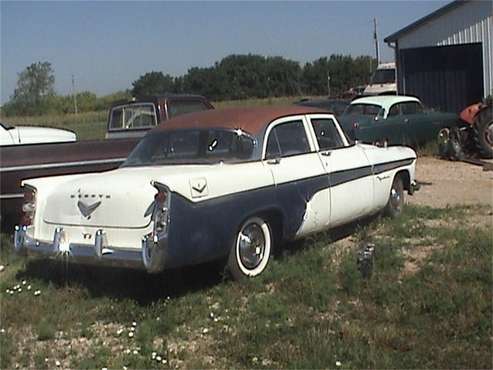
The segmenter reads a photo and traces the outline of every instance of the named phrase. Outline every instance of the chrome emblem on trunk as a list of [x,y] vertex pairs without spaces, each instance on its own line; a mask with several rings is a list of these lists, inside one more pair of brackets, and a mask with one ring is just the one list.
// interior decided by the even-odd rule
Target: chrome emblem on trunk
[[80,200],[79,200],[77,204],[78,207],[83,216],[89,219],[91,214],[92,214],[97,207],[101,204],[101,201],[99,201],[90,205],[85,204],[85,203]]

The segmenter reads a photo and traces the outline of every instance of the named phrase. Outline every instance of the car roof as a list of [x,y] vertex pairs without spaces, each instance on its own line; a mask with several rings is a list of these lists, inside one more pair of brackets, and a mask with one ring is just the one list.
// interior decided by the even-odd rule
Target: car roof
[[211,128],[240,129],[251,134],[255,135],[263,131],[269,123],[279,118],[290,116],[314,113],[327,113],[327,111],[312,107],[292,105],[292,106],[258,107],[244,107],[220,109],[203,111],[184,114],[171,119],[154,129],[154,131],[167,131],[179,129]]
[[369,96],[355,99],[351,103],[351,105],[358,104],[371,104],[378,105],[386,109],[387,109],[394,104],[404,102],[420,102],[418,98],[410,96],[406,96],[400,95],[399,96],[393,95],[381,95],[379,96]]

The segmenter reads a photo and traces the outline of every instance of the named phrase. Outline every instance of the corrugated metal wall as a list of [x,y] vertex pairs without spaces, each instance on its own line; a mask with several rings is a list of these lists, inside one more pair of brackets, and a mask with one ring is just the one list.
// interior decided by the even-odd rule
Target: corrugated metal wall
[[484,96],[493,94],[493,9],[492,2],[488,0],[482,1],[474,0],[465,2],[456,8],[418,27],[399,38],[398,43],[399,49],[404,49],[431,46],[443,46],[482,42],[483,62],[484,88]]

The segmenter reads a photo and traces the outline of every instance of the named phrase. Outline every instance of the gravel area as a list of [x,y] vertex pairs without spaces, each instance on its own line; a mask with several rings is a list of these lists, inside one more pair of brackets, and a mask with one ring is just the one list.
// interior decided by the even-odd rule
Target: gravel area
[[462,162],[448,161],[430,157],[420,157],[417,162],[416,171],[416,180],[422,183],[421,188],[415,195],[407,197],[409,204],[427,205],[442,208],[448,205],[469,204],[482,204],[493,206],[493,171],[484,171],[482,167]]

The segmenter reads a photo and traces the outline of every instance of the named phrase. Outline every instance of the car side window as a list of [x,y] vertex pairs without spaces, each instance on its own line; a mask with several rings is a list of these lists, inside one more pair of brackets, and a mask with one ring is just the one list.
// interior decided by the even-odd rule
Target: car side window
[[266,149],[266,158],[268,159],[291,156],[310,152],[310,149],[302,119],[294,121],[278,124],[270,131]]
[[399,115],[400,111],[400,109],[399,104],[394,104],[389,111],[387,118],[388,117],[390,117]]
[[345,146],[344,145],[343,141],[337,129],[333,120],[325,118],[323,119],[311,119],[312,126],[313,128],[321,151],[340,148]]
[[424,112],[423,111],[422,107],[419,103],[415,102],[404,102],[406,103],[402,103],[402,110],[403,114],[408,115],[420,113]]

